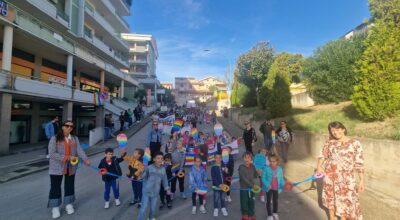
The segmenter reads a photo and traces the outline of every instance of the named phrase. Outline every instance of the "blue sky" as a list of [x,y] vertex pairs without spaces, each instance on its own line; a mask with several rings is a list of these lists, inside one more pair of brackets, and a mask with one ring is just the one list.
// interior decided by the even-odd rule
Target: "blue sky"
[[159,58],[157,64],[157,76],[161,82],[174,82],[174,76],[192,76],[198,78],[209,76],[216,76],[223,79],[229,65],[233,66],[238,56],[247,51],[259,41],[268,39],[277,52],[285,51],[310,56],[315,49],[327,42],[338,38],[370,17],[367,0],[238,0],[134,0],[131,10],[131,16],[125,18],[130,24],[132,32],[142,34],[151,34],[156,37],[159,53]]

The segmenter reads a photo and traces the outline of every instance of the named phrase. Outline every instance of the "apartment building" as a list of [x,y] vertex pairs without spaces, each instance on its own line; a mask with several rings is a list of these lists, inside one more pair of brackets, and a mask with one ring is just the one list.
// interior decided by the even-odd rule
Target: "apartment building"
[[[226,82],[215,77],[207,77],[201,80],[197,80],[193,77],[175,77],[175,87],[174,91],[176,103],[180,105],[186,104],[188,100],[197,100],[200,102],[207,102],[210,98],[215,97],[222,97],[220,94],[225,93],[227,94],[227,86]],[[223,97],[227,97],[226,95]]]
[[[129,46],[121,37],[120,33],[130,31],[130,27],[122,17],[130,14],[130,1],[126,0],[32,0],[10,1],[0,0],[0,62],[1,66],[0,77],[0,140],[0,154],[10,153],[15,145],[45,141],[44,126],[52,117],[57,115],[63,120],[69,119],[73,120],[76,126],[75,133],[80,136],[94,136],[89,139],[95,141],[102,137],[104,118],[104,113],[113,113],[116,117],[121,111],[129,107],[134,107],[132,103],[123,102],[120,98],[125,96],[125,86],[138,87],[138,81],[122,71],[129,68],[128,56]],[[113,104],[107,102],[112,98]]]
[[122,34],[123,39],[129,43],[129,69],[128,73],[139,82],[140,85],[146,90],[151,92],[151,101],[152,105],[157,103],[157,89],[161,88],[160,83],[157,78],[156,69],[156,64],[158,57],[158,52],[156,40],[152,35],[134,34],[130,34]]

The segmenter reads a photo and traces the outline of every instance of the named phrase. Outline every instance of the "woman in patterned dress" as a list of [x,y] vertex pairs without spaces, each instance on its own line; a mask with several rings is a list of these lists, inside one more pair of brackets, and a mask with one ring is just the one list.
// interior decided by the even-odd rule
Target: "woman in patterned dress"
[[[325,172],[322,197],[322,202],[325,207],[329,209],[329,219],[332,220],[336,219],[336,216],[340,216],[341,220],[351,219],[354,220],[361,220],[362,216],[359,199],[359,193],[364,191],[364,162],[362,146],[359,141],[346,137],[347,131],[344,125],[339,122],[332,122],[327,126],[331,137],[326,142],[319,156],[317,164],[317,173]],[[354,170],[358,173],[359,179],[358,186],[356,183],[356,178],[354,174]]]

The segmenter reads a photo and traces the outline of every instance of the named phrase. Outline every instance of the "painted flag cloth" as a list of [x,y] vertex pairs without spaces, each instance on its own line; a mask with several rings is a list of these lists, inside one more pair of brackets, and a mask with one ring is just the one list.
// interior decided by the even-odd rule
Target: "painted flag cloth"
[[198,132],[197,128],[192,128],[191,131],[192,137],[197,140],[198,138]]
[[241,142],[240,141],[241,139],[240,138],[228,144],[222,146],[222,148],[229,146],[232,148],[232,153],[233,155],[238,154],[239,154],[239,146]]
[[183,123],[184,122],[180,119],[179,119],[175,120],[175,121],[172,128],[174,132],[175,131],[180,131],[182,127]]
[[222,150],[222,160],[225,165],[229,163],[229,153],[228,148],[227,150],[226,148]]
[[212,143],[208,145],[208,162],[211,162],[215,160],[215,156],[217,153],[217,149],[216,144]]
[[190,165],[194,165],[194,159],[196,154],[193,152],[187,152],[186,154],[185,161],[185,165],[192,166]]

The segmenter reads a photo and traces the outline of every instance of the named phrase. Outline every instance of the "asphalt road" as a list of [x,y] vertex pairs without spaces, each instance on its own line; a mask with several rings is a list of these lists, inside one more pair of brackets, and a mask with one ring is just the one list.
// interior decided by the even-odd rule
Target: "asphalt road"
[[[119,181],[121,206],[116,207],[113,203],[109,209],[104,209],[103,192],[104,185],[99,175],[89,167],[84,166],[79,169],[76,177],[75,188],[76,201],[75,206],[75,214],[71,215],[67,215],[62,207],[62,215],[60,219],[78,219],[87,220],[94,219],[98,220],[137,219],[138,207],[129,205],[132,196],[132,191],[130,182],[123,179]],[[17,220],[25,220],[32,219],[38,220],[51,219],[51,210],[46,208],[50,184],[48,171],[43,171],[22,178],[5,183],[0,184],[0,219]],[[314,202],[307,197],[295,191],[280,193],[279,208],[280,220],[302,220],[327,219],[325,213],[319,208],[317,203]],[[207,205],[206,203],[207,214],[191,215],[191,198],[185,200],[179,197],[174,199],[172,210],[164,209],[158,212],[158,219],[168,220],[183,219],[199,220],[210,219],[215,219],[212,215],[213,207],[212,192],[209,192],[207,198]],[[145,147],[145,141],[150,124],[147,124],[144,128],[128,140],[128,153],[131,154],[136,147],[142,148]],[[232,194],[233,203],[227,204],[227,209],[229,213],[229,217],[224,217],[220,214],[219,218],[226,219],[240,219],[240,214],[239,193],[235,190]],[[266,219],[266,211],[265,206],[257,197],[256,206],[256,215],[257,219]],[[97,166],[103,155],[100,154],[90,157],[91,165]],[[204,126],[199,126],[199,131],[212,132],[211,126]],[[125,173],[127,169],[127,164],[122,162],[121,167]],[[242,161],[236,161],[236,168]],[[232,185],[238,188],[237,182]],[[118,150],[114,154],[119,155]]]

